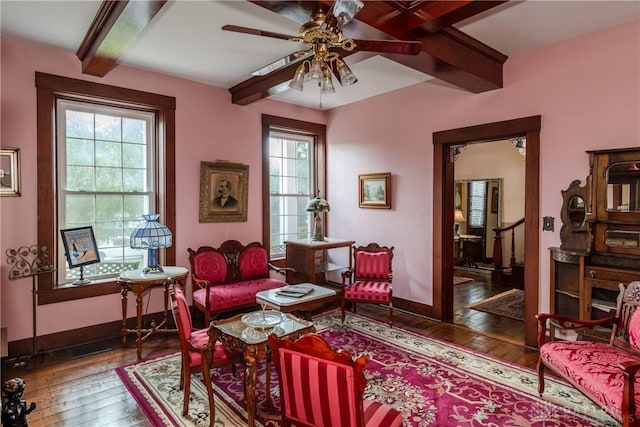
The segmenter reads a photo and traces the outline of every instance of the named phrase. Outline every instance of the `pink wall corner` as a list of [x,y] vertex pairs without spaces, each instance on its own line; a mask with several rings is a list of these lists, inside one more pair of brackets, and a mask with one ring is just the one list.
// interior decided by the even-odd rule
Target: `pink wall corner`
[[[188,267],[187,248],[205,245],[218,245],[231,237],[245,243],[262,240],[261,186],[262,178],[261,117],[263,113],[325,124],[324,112],[266,100],[246,107],[231,104],[230,95],[227,90],[134,68],[118,66],[104,78],[81,75],[80,62],[73,53],[43,45],[3,36],[1,42],[1,98],[2,146],[20,147],[22,152],[22,197],[0,199],[1,234],[0,251],[3,255],[6,249],[36,243],[37,212],[36,185],[36,92],[33,74],[37,71],[176,97],[176,152],[177,220],[174,243],[177,255],[177,265]],[[198,223],[200,161],[226,160],[250,165],[248,222],[230,223]],[[85,326],[115,321],[122,318],[118,294],[84,300],[38,306],[38,335],[80,328]],[[0,263],[1,285],[1,325],[8,328],[9,341],[31,337],[31,282],[27,280],[7,281],[8,269],[4,256]],[[155,312],[162,310],[161,290],[153,291],[148,311]],[[129,300],[129,313],[134,313],[134,301]]]
[[[504,69],[504,88],[481,94],[471,94],[433,82],[427,82],[329,111],[328,190],[327,198],[331,203],[329,236],[354,239],[360,244],[372,241],[395,245],[398,256],[394,258],[394,296],[432,305],[432,265],[433,132],[536,115],[542,115],[541,148],[541,179],[540,214],[557,218],[555,232],[540,232],[540,310],[549,309],[549,265],[548,248],[559,244],[561,193],[573,179],[585,179],[589,171],[586,150],[640,146],[640,20],[569,40],[507,59]],[[390,171],[393,176],[393,202],[391,210],[358,209],[357,174]]]

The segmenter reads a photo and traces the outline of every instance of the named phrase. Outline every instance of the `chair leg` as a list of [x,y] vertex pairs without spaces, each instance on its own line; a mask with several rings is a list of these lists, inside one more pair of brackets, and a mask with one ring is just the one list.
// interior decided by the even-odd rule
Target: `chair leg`
[[541,359],[539,359],[537,368],[538,374],[538,392],[541,397],[542,395],[545,387],[544,370],[545,367]]
[[341,319],[342,323],[344,323],[345,317],[345,303],[344,297],[341,302]]
[[214,427],[215,421],[215,406],[213,390],[211,378],[210,366],[211,352],[206,353],[202,355],[202,361],[201,365],[203,378],[207,389],[208,400],[209,404],[209,411],[210,421],[209,426]]
[[393,327],[393,308],[391,300],[389,302],[389,321],[390,327]]
[[186,416],[188,412],[189,402],[190,393],[191,373],[189,372],[185,372],[184,375],[184,387],[183,408],[183,416]]

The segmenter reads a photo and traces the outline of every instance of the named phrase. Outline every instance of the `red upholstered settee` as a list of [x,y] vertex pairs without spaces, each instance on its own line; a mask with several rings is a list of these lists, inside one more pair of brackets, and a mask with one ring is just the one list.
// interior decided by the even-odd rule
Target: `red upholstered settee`
[[[553,314],[538,314],[538,341],[540,352],[538,367],[539,385],[538,390],[541,396],[544,389],[544,368],[548,367],[605,410],[625,427],[633,426],[640,427],[640,378],[635,379],[640,366],[640,281],[635,281],[626,286],[620,283],[620,293],[618,297],[615,317],[587,321],[572,319]],[[613,327],[609,342],[573,341],[556,341],[546,342],[547,323],[550,319],[559,329],[579,330],[583,328],[608,325]]]
[[227,240],[217,248],[206,246],[200,247],[196,250],[188,248],[191,271],[193,305],[204,314],[205,324],[209,324],[212,313],[220,313],[250,307],[256,305],[256,292],[281,287],[287,285],[284,281],[270,277],[269,270],[272,269],[284,275],[288,271],[293,269],[278,268],[268,263],[267,251],[260,242],[252,242],[245,246],[235,240]]

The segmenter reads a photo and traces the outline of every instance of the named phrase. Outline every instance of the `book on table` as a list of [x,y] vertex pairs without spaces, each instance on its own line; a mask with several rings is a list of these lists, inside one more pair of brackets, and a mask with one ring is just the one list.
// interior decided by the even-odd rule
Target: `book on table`
[[294,286],[290,285],[279,289],[276,291],[276,295],[285,296],[289,297],[300,298],[309,294],[315,290],[311,287],[299,286]]

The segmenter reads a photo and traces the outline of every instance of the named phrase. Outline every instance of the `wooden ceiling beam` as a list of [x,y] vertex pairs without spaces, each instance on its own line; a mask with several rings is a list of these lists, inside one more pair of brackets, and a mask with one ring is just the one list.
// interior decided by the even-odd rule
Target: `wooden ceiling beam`
[[[497,89],[503,87],[503,74],[502,67],[507,57],[494,49],[456,29],[451,25],[499,5],[506,1],[460,1],[438,0],[421,2],[379,1],[365,1],[365,6],[354,19],[351,27],[368,28],[388,39],[393,38],[400,40],[417,40],[423,43],[422,51],[417,55],[403,55],[379,54],[399,63],[474,93]],[[234,104],[246,105],[287,89],[283,84],[292,78],[296,65],[294,64],[263,76],[251,78],[229,89]],[[306,22],[319,5],[329,7],[334,1],[249,1],[301,23]],[[347,36],[357,38],[372,38],[353,33],[346,29]],[[340,56],[349,56],[345,53]]]
[[119,58],[147,26],[158,12],[165,4],[167,0],[104,0],[76,53],[77,57],[82,61],[82,73],[103,77],[116,66]]

